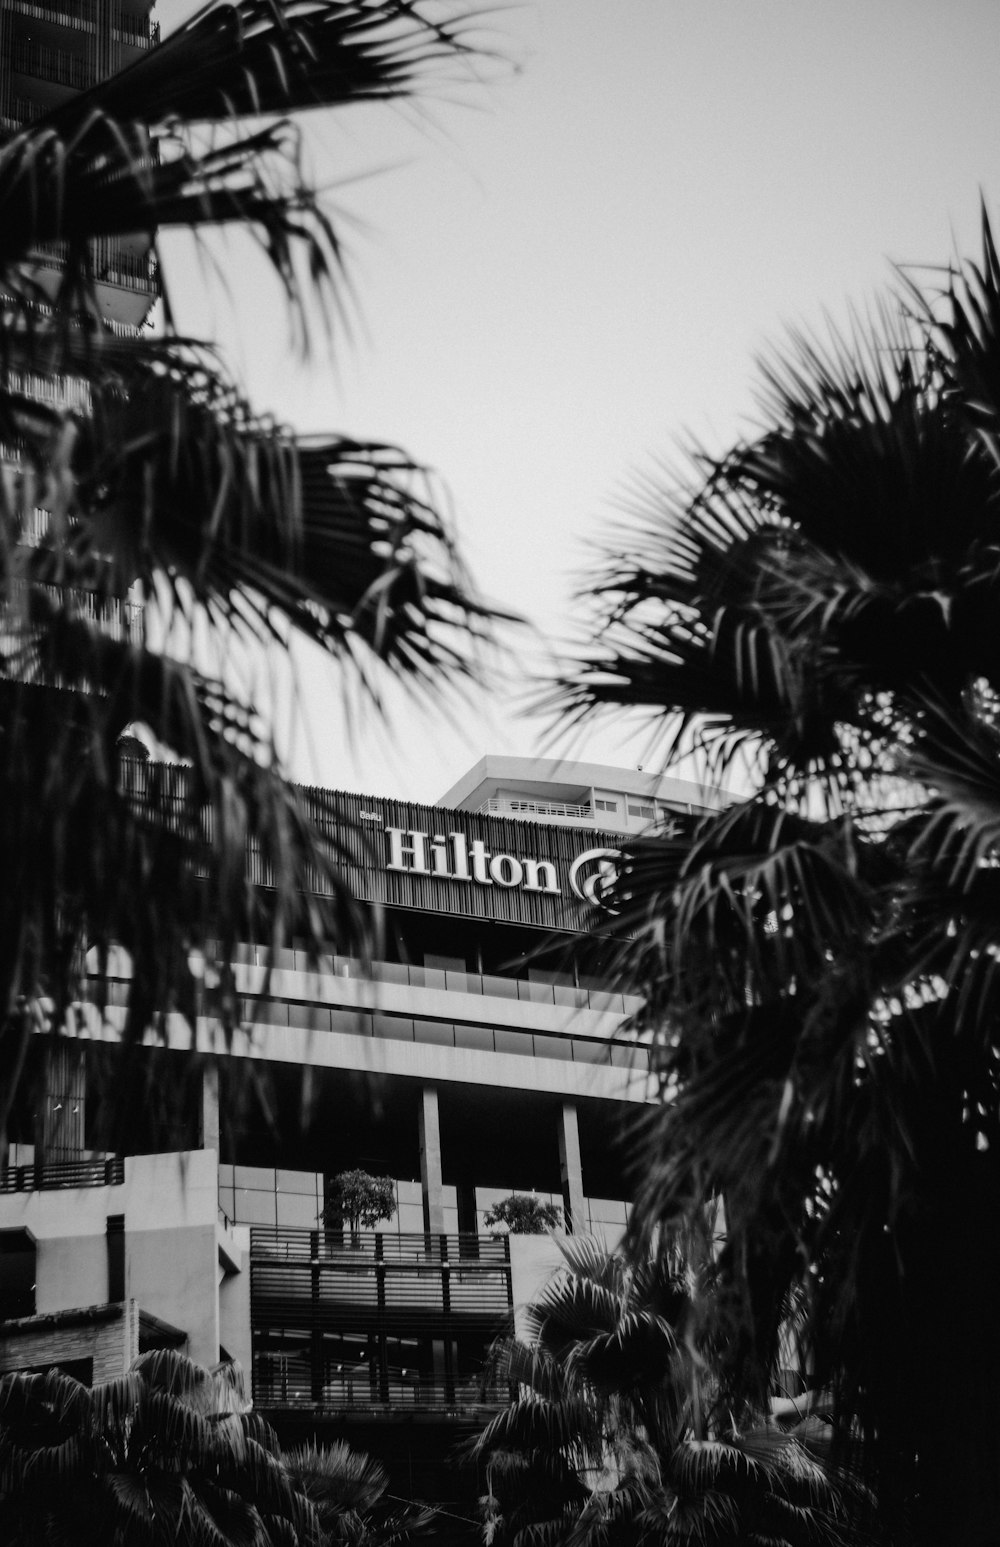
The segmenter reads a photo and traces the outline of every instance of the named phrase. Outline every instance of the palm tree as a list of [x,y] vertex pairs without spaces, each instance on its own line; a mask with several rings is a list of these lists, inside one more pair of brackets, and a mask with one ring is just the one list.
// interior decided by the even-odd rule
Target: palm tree
[[[224,961],[236,940],[366,940],[370,922],[344,882],[343,853],[364,851],[333,796],[298,791],[286,781],[269,731],[235,669],[210,672],[192,642],[211,634],[224,645],[282,648],[293,635],[316,641],[379,704],[380,671],[427,695],[474,670],[474,642],[490,615],[473,595],[426,476],[402,451],[339,434],[301,440],[245,402],[212,347],[176,333],[158,235],[235,223],[255,235],[305,333],[311,296],[336,315],[343,289],[341,237],[301,167],[294,118],[308,109],[403,99],[462,64],[468,49],[461,29],[424,18],[418,0],[241,0],[209,6],[138,62],[24,127],[0,145],[0,447],[8,464],[0,481],[0,737],[4,793],[0,815],[0,1059],[5,1073],[0,1132],[35,1028],[62,1025],[86,948],[102,969],[112,943],[126,948],[133,964],[127,1038],[139,1036],[159,1012],[194,1005],[191,954],[220,939]],[[101,319],[97,252],[123,237],[149,245],[160,274],[166,324],[161,334],[128,333]],[[145,726],[165,762],[143,768],[123,757],[117,743],[129,725]],[[231,1022],[233,1001],[224,978],[219,1012]]]
[[127,1375],[89,1389],[59,1370],[0,1378],[0,1515],[4,1540],[14,1547],[33,1547],[44,1542],[76,1547],[113,1543],[134,1547],[179,1541],[214,1547],[233,1542],[323,1545],[324,1536],[317,1513],[287,1475],[274,1434],[247,1406],[227,1372],[212,1373],[168,1349],[139,1357]]
[[425,1522],[426,1512],[407,1510],[391,1515],[377,1512],[387,1480],[380,1466],[346,1446],[308,1447],[283,1455],[273,1430],[249,1408],[236,1365],[209,1371],[169,1349],[140,1356],[126,1376],[90,1389],[58,1370],[0,1377],[0,1528],[8,1547],[162,1547],[182,1541],[193,1547],[223,1547],[244,1543],[259,1547],[328,1547],[331,1543],[370,1544],[401,1540]]
[[623,968],[644,988],[664,1101],[640,1173],[636,1236],[647,1239],[664,1222],[696,1218],[708,1199],[723,1198],[728,1236],[718,1264],[730,1390],[757,1401],[768,1386],[787,1302],[799,1304],[804,1355],[815,1379],[833,1384],[841,1429],[858,1434],[887,1519],[922,1543],[1000,1539],[1000,1340],[995,1222],[1000,1208],[1000,932],[996,902],[1000,859],[1000,661],[996,603],[1000,517],[1000,263],[984,212],[982,260],[955,265],[926,293],[909,282],[895,306],[828,349],[801,338],[766,368],[766,430],[719,459],[702,459],[687,488],[648,482],[634,546],[600,578],[608,634],[563,686],[570,716],[638,706],[657,724],[668,760],[696,748],[715,779],[749,770],[752,793],[675,837],[629,843],[619,894]]
[[730,1415],[714,1413],[711,1385],[693,1335],[692,1277],[677,1255],[659,1251],[634,1262],[586,1237],[560,1243],[567,1263],[524,1312],[520,1337],[509,1333],[493,1351],[498,1371],[518,1393],[475,1441],[471,1454],[486,1467],[485,1536],[523,1547],[559,1542],[627,1547],[637,1543],[836,1543],[851,1541],[859,1496],[845,1481],[838,1483],[818,1453],[816,1425],[803,1424],[790,1434],[757,1420],[737,1432]]
[[434,1509],[402,1503],[386,1498],[389,1479],[383,1467],[364,1453],[353,1451],[347,1443],[338,1441],[326,1446],[301,1445],[283,1453],[283,1463],[294,1487],[310,1501],[330,1542],[348,1547],[395,1547],[428,1530],[436,1518]]

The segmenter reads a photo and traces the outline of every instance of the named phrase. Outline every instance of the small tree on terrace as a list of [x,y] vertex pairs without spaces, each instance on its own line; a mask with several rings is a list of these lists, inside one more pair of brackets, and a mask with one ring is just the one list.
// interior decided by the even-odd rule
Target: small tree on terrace
[[324,1217],[325,1223],[349,1227],[352,1237],[358,1234],[360,1229],[372,1229],[381,1221],[391,1221],[396,1211],[394,1184],[390,1177],[374,1177],[362,1169],[352,1169],[337,1174],[330,1183]]
[[506,1226],[510,1234],[543,1234],[550,1229],[559,1228],[562,1224],[561,1210],[558,1205],[543,1201],[534,1195],[513,1194],[497,1202],[485,1215],[484,1223],[487,1229]]

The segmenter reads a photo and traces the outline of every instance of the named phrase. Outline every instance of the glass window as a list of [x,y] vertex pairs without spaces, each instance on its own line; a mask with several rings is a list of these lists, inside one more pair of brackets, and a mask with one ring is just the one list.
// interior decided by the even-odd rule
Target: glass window
[[554,1004],[554,986],[550,983],[546,982],[518,980],[518,996],[521,1000],[535,1003]]
[[415,1040],[419,1042],[439,1045],[454,1046],[455,1042],[454,1027],[451,1023],[415,1019],[413,1023]]
[[368,1036],[372,1035],[371,1022],[370,1014],[354,1011],[333,1009],[330,1013],[332,1031],[355,1035]]
[[414,1041],[414,1024],[411,1018],[376,1014],[372,1016],[373,1028],[373,1037],[382,1039]]
[[493,1051],[493,1029],[488,1027],[456,1024],[454,1029],[456,1046],[481,1050]]
[[614,991],[594,987],[589,990],[589,1000],[590,1006],[593,1010],[624,1012],[622,995]]
[[608,1044],[602,1041],[573,1038],[572,1043],[574,1061],[592,1063],[610,1063]]
[[625,1068],[644,1073],[649,1071],[649,1056],[648,1049],[634,1044],[616,1042],[611,1045],[611,1061],[614,1066]]
[[531,1057],[534,1052],[531,1033],[501,1028],[494,1028],[494,1043],[497,1053],[518,1054]]
[[572,1043],[570,1038],[561,1036],[540,1034],[536,1033],[534,1037],[534,1044],[535,1056],[567,1060],[572,1060]]
[[315,1196],[289,1192],[278,1194],[276,1200],[276,1218],[278,1227],[291,1228],[315,1228],[321,1211]]
[[288,1004],[288,1024],[292,1027],[329,1031],[331,1027],[331,1010],[326,1006],[311,1004]]
[[280,1000],[272,1000],[250,999],[247,1003],[247,1017],[252,1023],[267,1025],[288,1025],[288,1004]]
[[484,974],[482,980],[482,990],[484,995],[514,999],[518,998],[518,987],[516,979],[492,974]]

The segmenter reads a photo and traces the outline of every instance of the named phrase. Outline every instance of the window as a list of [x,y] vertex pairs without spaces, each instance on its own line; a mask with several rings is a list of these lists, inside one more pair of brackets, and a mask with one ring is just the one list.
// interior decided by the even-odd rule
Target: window
[[619,809],[617,801],[608,799],[596,798],[594,804],[596,811],[607,812],[617,814]]
[[414,1041],[414,1027],[412,1019],[390,1015],[376,1014],[372,1017],[374,1038],[382,1039]]
[[455,1043],[456,1047],[494,1051],[493,1028],[469,1025],[455,1024]]
[[126,1299],[126,1290],[125,1219],[124,1215],[111,1215],[106,1220],[106,1242],[108,1277],[108,1302],[118,1303]]
[[494,1028],[494,1045],[497,1053],[518,1054],[529,1057],[533,1056],[532,1033],[502,1028]]
[[420,1042],[446,1046],[454,1046],[455,1041],[453,1024],[420,1019],[415,1019],[414,1024],[415,1040]]
[[655,815],[655,807],[650,804],[638,804],[628,803],[628,815],[648,820],[652,820]]
[[35,1242],[27,1230],[22,1228],[0,1231],[0,1321],[35,1315]]

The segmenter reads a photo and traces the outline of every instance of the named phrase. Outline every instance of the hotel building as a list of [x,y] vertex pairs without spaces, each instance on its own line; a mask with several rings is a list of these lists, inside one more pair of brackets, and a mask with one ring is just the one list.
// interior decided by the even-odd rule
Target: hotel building
[[[454,1438],[507,1396],[484,1385],[484,1349],[511,1308],[525,1301],[553,1264],[549,1240],[489,1234],[483,1220],[492,1204],[516,1190],[560,1205],[567,1229],[617,1238],[627,1221],[627,1127],[650,1096],[647,1052],[627,1031],[634,1002],[602,973],[601,897],[633,805],[653,809],[656,822],[690,810],[696,791],[673,781],[587,765],[486,758],[435,807],[357,794],[340,797],[340,811],[365,838],[348,841],[347,877],[356,894],[382,910],[382,946],[374,962],[289,948],[269,964],[249,945],[232,962],[242,1026],[229,1040],[207,1013],[190,1026],[168,1025],[169,1049],[147,1048],[112,1149],[99,1143],[101,1109],[120,1076],[114,1040],[129,977],[125,959],[112,964],[111,1001],[103,1020],[95,1005],[78,1006],[61,1090],[48,1078],[28,1085],[12,1126],[0,1210],[0,1370],[64,1364],[89,1380],[126,1368],[139,1349],[172,1343],[205,1363],[237,1357],[250,1373],[254,1399],[286,1436],[342,1435],[387,1460],[400,1491],[449,1497],[442,1461]],[[393,1179],[394,1218],[356,1236],[322,1222],[329,1179],[352,1167]],[[597,800],[618,803],[615,827],[596,824]],[[46,1161],[35,1166],[35,1141],[44,1139]]]

